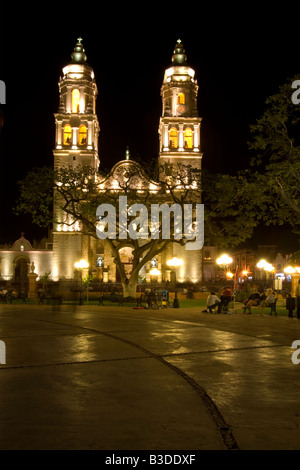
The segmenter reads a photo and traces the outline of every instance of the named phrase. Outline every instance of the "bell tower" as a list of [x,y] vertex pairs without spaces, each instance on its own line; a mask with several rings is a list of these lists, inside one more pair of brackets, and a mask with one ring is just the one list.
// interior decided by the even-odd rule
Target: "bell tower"
[[[54,168],[88,166],[97,171],[99,166],[98,147],[99,122],[96,113],[96,107],[97,87],[93,70],[87,63],[87,59],[81,38],[79,38],[71,55],[71,62],[63,68],[59,83],[59,111],[54,115],[56,128],[54,155]],[[89,253],[89,246],[88,237],[82,234],[80,223],[64,212],[61,208],[63,204],[59,195],[54,191],[53,255],[53,270],[52,275],[54,279],[61,277],[72,278],[74,274],[74,263],[82,258],[88,259]]]
[[98,170],[99,163],[98,150],[98,145],[99,123],[96,114],[96,106],[97,86],[95,80],[93,69],[87,64],[87,57],[84,50],[81,37],[78,39],[71,57],[71,62],[63,68],[61,77],[58,84],[60,97],[60,102],[58,111],[55,115],[56,133],[54,155],[54,168],[65,166],[79,165],[90,166]]
[[198,115],[197,104],[197,100],[198,86],[195,77],[195,72],[187,63],[187,57],[182,42],[178,38],[172,57],[172,65],[165,70],[163,82],[161,89],[162,103],[162,115],[160,119],[159,130],[160,139],[159,160],[160,166],[170,162],[171,166],[181,163],[201,169],[201,164],[202,154],[200,151],[200,135],[201,119]]
[[[187,57],[182,42],[178,39],[173,53],[171,66],[165,70],[163,82],[161,89],[162,103],[162,114],[159,125],[160,144],[159,153],[159,165],[160,181],[165,181],[177,184],[176,168],[180,165],[201,171],[202,154],[200,150],[200,130],[202,118],[198,116],[197,103],[198,86],[195,77],[195,71],[187,64]],[[202,249],[188,250],[176,243],[172,243],[168,248],[167,252],[162,254],[162,262],[166,264],[169,257],[179,257],[183,262],[176,279],[188,279],[193,282],[201,281],[202,277]],[[192,186],[195,190],[195,201],[200,204],[198,183]]]

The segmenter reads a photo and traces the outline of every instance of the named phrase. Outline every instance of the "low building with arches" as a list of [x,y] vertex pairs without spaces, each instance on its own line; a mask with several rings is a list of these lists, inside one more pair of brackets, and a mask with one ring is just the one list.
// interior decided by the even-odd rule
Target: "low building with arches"
[[12,246],[5,246],[0,249],[0,283],[1,285],[1,280],[6,281],[14,286],[17,290],[23,289],[28,290],[28,274],[33,270],[40,276],[52,270],[52,260],[53,254],[52,245],[46,244],[46,248],[34,248],[29,241],[25,238],[23,232],[20,238],[15,241]]

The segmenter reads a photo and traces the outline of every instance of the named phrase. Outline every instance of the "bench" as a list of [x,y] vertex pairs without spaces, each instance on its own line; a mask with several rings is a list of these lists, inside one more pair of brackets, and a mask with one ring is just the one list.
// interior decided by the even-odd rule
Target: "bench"
[[52,302],[57,305],[61,305],[62,303],[62,296],[50,294],[40,293],[38,293],[39,300],[39,304],[44,304],[44,301],[46,301],[48,305],[48,303],[52,303]]

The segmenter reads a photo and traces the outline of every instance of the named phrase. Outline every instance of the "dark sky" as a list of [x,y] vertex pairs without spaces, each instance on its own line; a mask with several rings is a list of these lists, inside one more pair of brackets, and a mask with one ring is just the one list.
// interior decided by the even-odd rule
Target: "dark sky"
[[161,109],[160,89],[165,68],[170,65],[172,53],[177,39],[182,39],[190,65],[195,69],[199,87],[198,110],[203,119],[201,133],[204,168],[216,171],[232,172],[247,167],[249,160],[247,145],[249,127],[263,112],[265,99],[276,91],[280,85],[300,71],[299,6],[286,2],[282,5],[266,2],[250,2],[246,4],[203,2],[173,4],[156,2],[121,5],[111,1],[111,7],[98,2],[84,5],[55,3],[51,2],[40,8],[23,6],[4,13],[1,31],[0,79],[6,82],[7,100],[3,107],[5,119],[0,142],[0,193],[2,205],[0,231],[0,243],[17,239],[22,230],[31,241],[42,233],[32,226],[28,218],[12,216],[11,210],[17,195],[17,181],[25,176],[28,170],[36,166],[53,165],[52,152],[54,144],[54,114],[58,107],[58,81],[62,67],[68,63],[77,38],[82,37],[89,64],[94,68],[98,89],[97,112],[101,129],[99,139],[101,165],[106,169],[123,158],[128,144],[133,157],[138,154],[145,162],[158,154],[158,128]]

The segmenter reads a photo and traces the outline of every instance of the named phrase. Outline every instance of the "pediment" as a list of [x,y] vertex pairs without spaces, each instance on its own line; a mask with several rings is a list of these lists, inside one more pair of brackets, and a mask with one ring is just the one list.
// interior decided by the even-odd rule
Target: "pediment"
[[152,179],[148,177],[140,164],[134,161],[130,160],[122,160],[116,164],[105,178],[99,182],[99,190],[120,190],[124,189],[145,190],[159,191],[161,188],[161,184],[152,180]]

